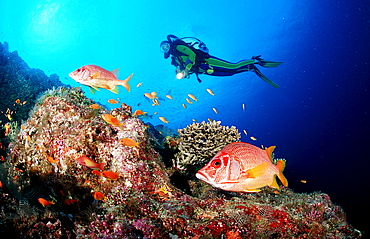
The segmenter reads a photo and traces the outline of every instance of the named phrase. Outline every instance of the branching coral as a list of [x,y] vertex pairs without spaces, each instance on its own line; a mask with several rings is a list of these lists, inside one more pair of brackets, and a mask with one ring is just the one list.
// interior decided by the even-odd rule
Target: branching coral
[[212,121],[207,123],[203,121],[204,122],[198,123],[194,123],[190,125],[183,129],[178,130],[181,140],[178,146],[179,152],[175,155],[175,159],[173,161],[174,168],[185,169],[191,166],[196,165],[202,164],[207,162],[220,150],[225,146],[230,143],[239,141],[241,136],[236,127],[232,126],[233,127],[221,126],[219,121]]

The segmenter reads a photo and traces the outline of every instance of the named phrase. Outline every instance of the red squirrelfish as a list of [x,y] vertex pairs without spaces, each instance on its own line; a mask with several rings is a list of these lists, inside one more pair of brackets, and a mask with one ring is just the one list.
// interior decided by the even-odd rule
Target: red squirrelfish
[[105,163],[97,163],[91,159],[86,156],[82,156],[76,159],[78,163],[85,166],[93,169],[97,169],[104,170],[104,167]]
[[277,165],[273,164],[272,153],[276,146],[272,146],[264,150],[250,144],[241,142],[235,142],[226,146],[214,156],[208,164],[198,171],[196,177],[210,184],[215,187],[228,191],[241,192],[258,192],[260,188],[267,186],[278,189],[280,189],[276,179],[276,174],[284,186],[288,185],[287,179],[285,177],[282,173],[285,166],[285,160],[278,160]]
[[95,65],[86,65],[70,73],[69,76],[77,82],[87,86],[91,87],[93,93],[100,88],[109,90],[114,93],[118,94],[118,85],[124,86],[129,93],[130,90],[130,86],[128,82],[131,78],[134,75],[132,74],[124,80],[117,79],[117,75],[118,69],[113,71],[109,71]]

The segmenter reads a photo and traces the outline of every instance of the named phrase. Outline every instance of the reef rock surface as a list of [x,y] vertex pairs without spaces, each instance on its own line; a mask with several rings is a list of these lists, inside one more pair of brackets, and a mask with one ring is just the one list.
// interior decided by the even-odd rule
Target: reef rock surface
[[[90,108],[92,101],[84,96],[80,89],[60,88],[45,93],[38,101],[26,123],[21,126],[16,138],[9,147],[7,160],[1,164],[0,170],[3,186],[0,190],[1,220],[0,231],[22,238],[271,238],[360,238],[360,233],[347,223],[345,214],[339,206],[333,204],[328,195],[323,193],[299,194],[283,187],[279,194],[268,188],[257,194],[244,194],[221,191],[195,179],[186,182],[192,191],[187,194],[171,184],[171,173],[173,169],[164,165],[162,156],[154,150],[152,146],[155,139],[141,120],[131,114],[131,107],[124,104],[109,112],[105,108],[94,109]],[[83,165],[76,160],[82,156],[86,156],[97,163],[104,163],[104,171],[114,172],[120,176],[117,180],[101,175],[103,170]],[[123,125],[114,126],[107,123],[102,119],[101,114],[110,114],[118,119]],[[139,146],[127,146],[120,141],[127,138],[140,142]],[[39,202],[39,197],[53,203],[45,208]],[[96,192],[103,193],[103,198],[94,197]]]
[[[0,116],[0,120],[2,124],[11,121],[20,123],[28,118],[28,112],[32,109],[36,102],[37,97],[47,90],[53,88],[51,87],[65,86],[59,79],[59,77],[55,74],[48,76],[42,71],[43,70],[30,68],[18,54],[17,51],[11,52],[9,50],[8,42],[0,43],[0,111],[3,112]],[[13,120],[8,120],[10,116]]]

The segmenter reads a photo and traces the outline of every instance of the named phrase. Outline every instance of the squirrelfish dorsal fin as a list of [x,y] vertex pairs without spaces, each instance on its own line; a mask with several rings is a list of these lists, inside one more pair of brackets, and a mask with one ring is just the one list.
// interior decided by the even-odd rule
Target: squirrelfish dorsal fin
[[273,158],[272,154],[274,150],[276,147],[277,146],[271,146],[265,149],[265,150],[268,156],[271,161],[272,162],[273,162]]
[[269,166],[269,163],[267,162],[265,162],[253,168],[246,171],[247,174],[248,172],[248,178],[255,178],[263,174],[264,173],[265,173]]
[[120,69],[118,68],[116,69],[112,71],[111,71],[116,77],[117,78],[118,78],[119,72]]

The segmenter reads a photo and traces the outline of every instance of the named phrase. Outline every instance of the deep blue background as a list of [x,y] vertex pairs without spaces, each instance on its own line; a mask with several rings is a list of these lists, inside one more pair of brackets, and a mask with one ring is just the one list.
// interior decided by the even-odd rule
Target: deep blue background
[[[123,88],[118,96],[104,90],[93,96],[84,86],[87,95],[111,107],[106,100],[119,97],[122,101],[151,114],[156,111],[170,121],[169,126],[175,129],[184,127],[195,119],[202,121],[208,118],[221,120],[223,125],[234,125],[241,131],[245,129],[259,140],[253,141],[243,135],[243,141],[259,145],[276,145],[276,157],[288,159],[285,173],[291,188],[299,192],[321,191],[329,194],[333,201],[345,209],[350,223],[363,231],[370,225],[369,147],[370,99],[369,95],[370,65],[370,9],[368,1],[316,1],[312,0],[294,1],[271,1],[265,2],[244,0],[232,1],[227,5],[222,1],[119,1],[77,1],[47,0],[11,1],[0,0],[0,41],[8,41],[11,50],[17,50],[20,56],[32,67],[42,69],[48,74],[57,73],[65,84],[80,86],[68,77],[68,73],[84,65],[95,64],[110,70],[120,68],[122,80],[133,72],[132,92],[128,93]],[[283,87],[277,89],[273,88],[259,79],[254,73],[244,73],[232,77],[220,78],[203,76],[201,85],[194,78],[176,81],[173,68],[159,51],[159,44],[169,34],[198,37],[206,43],[212,55],[234,62],[261,54],[267,60],[284,61],[282,65],[274,69],[260,69],[264,74]],[[143,93],[157,91],[162,100],[160,106],[154,107],[143,97]],[[181,105],[189,93],[196,95],[199,101],[183,109]],[[211,88],[217,96],[209,96],[205,88]],[[175,100],[169,100],[163,96],[170,92]],[[154,116],[151,123],[157,124],[162,123]],[[138,82],[144,82],[140,88],[135,87]],[[219,114],[213,112],[212,107],[217,107]],[[244,112],[241,107],[243,103],[247,106]],[[306,184],[301,183],[300,179],[307,180]]]

